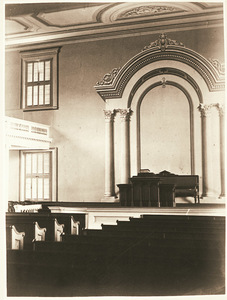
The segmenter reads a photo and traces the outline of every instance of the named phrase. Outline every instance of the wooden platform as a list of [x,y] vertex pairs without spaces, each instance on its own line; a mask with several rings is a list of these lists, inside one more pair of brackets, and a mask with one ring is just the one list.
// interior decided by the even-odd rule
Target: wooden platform
[[[45,202],[43,203],[39,202],[36,206],[40,208],[40,204],[46,207],[53,213],[65,213],[74,214],[74,213],[86,215],[85,228],[90,229],[100,229],[102,224],[108,224],[112,225],[116,224],[117,220],[123,221],[127,221],[131,217],[139,217],[143,214],[176,215],[198,215],[221,216],[226,216],[226,211],[225,204],[205,203],[196,204],[192,203],[188,204],[182,203],[177,203],[175,207],[122,207],[119,202],[112,203],[94,202]],[[36,204],[34,203],[31,205],[17,205],[22,211],[28,211],[29,213],[29,208],[34,209]]]
[[226,212],[225,205],[219,204],[190,204],[192,205],[179,204],[175,207],[165,207],[161,208],[149,207],[122,207],[118,204],[114,204],[102,203],[102,205],[94,203],[90,203],[83,207],[80,202],[79,206],[73,205],[75,206],[51,206],[53,205],[48,206],[53,213],[61,212],[70,213],[86,213],[86,228],[91,229],[100,229],[102,224],[108,224],[112,225],[116,224],[116,220],[127,221],[131,217],[140,217],[140,215],[145,214],[173,215],[182,215],[221,216],[225,216]]

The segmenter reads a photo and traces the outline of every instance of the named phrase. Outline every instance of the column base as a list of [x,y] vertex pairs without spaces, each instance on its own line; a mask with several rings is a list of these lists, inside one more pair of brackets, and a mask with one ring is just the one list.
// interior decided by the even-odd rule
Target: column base
[[119,202],[119,198],[116,198],[116,196],[104,196],[101,200],[101,202],[111,203],[115,202]]
[[225,194],[220,194],[219,199],[224,199],[225,198]]
[[225,197],[214,196],[214,195],[212,196],[202,196],[200,199],[200,204],[225,204]]
[[203,193],[200,198],[202,199],[205,198],[217,198],[218,196],[218,194],[215,194],[211,192],[206,192],[208,193]]

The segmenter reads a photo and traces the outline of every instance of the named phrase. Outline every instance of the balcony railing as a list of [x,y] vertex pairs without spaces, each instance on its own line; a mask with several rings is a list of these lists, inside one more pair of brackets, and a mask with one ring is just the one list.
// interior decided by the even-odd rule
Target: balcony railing
[[5,117],[5,123],[6,141],[9,147],[12,148],[40,149],[44,149],[48,148],[52,140],[49,135],[50,135],[50,126],[38,123],[27,121],[20,119],[9,117]]

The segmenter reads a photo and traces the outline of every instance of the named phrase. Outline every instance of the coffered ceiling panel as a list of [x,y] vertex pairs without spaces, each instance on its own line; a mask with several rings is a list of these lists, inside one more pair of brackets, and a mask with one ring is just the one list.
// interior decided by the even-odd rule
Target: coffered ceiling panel
[[41,22],[42,22],[48,26],[65,27],[72,26],[76,26],[82,24],[88,24],[96,22],[96,16],[98,11],[97,7],[89,7],[85,8],[81,8],[66,10],[47,13],[40,13],[35,17]]
[[6,20],[5,26],[6,28],[6,35],[11,35],[17,33],[23,33],[28,29],[27,26],[24,25],[19,23],[18,21],[14,20]]
[[188,30],[196,28],[203,28],[223,26],[223,6],[221,2],[209,3],[197,2],[118,2],[107,3],[101,2],[97,3],[89,2],[84,3],[48,3],[20,4],[10,4],[6,5],[6,49],[12,49],[42,46],[67,43],[72,43],[92,40],[132,36],[151,33],[169,32],[177,30]]

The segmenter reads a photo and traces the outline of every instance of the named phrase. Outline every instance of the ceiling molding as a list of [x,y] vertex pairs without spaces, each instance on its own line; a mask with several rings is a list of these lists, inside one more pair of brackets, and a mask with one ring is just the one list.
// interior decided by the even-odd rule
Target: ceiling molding
[[[198,3],[177,3],[173,2],[153,3],[133,2],[135,3],[100,3],[92,6],[69,6],[72,8],[61,11],[59,7],[54,10],[50,5],[48,10],[37,12],[37,8],[32,10],[31,14],[12,15],[7,14],[6,25],[6,30],[9,24],[8,20],[23,24],[25,30],[6,34],[5,43],[6,50],[26,49],[26,47],[48,47],[54,44],[60,45],[79,42],[127,37],[165,32],[217,27],[223,26],[223,10],[222,5],[198,5]],[[128,12],[138,12],[139,9],[139,15],[125,18],[121,17]],[[154,13],[157,9],[159,13]],[[147,14],[147,11],[153,12]],[[11,31],[7,29],[6,33]]]

